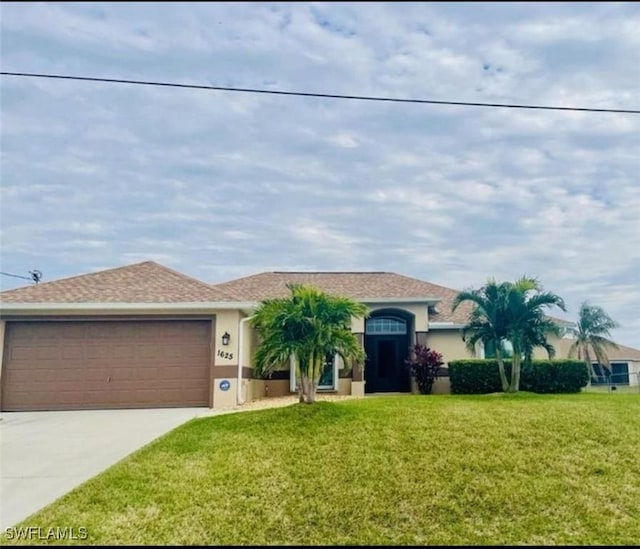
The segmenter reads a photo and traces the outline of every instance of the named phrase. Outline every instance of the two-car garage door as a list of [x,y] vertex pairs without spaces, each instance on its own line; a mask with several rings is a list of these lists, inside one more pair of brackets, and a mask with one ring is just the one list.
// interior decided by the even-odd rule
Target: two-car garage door
[[2,410],[7,411],[194,406],[208,406],[210,394],[211,320],[119,320],[115,321],[85,321],[7,322],[3,357],[2,384]]

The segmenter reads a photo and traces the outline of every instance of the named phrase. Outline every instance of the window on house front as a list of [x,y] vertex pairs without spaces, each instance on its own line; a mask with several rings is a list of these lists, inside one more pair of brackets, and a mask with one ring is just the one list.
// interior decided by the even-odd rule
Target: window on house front
[[[496,347],[494,342],[488,342],[484,344],[484,359],[496,358]],[[501,345],[503,358],[511,358],[513,355],[513,347],[510,341],[504,340]]]
[[609,384],[610,376],[610,370],[604,365],[593,363],[593,370],[595,373],[595,378],[592,372],[592,385],[600,385]]
[[494,342],[490,341],[492,342],[488,342],[484,343],[484,358],[487,359],[496,358],[496,348]]
[[[338,369],[339,358],[338,355],[331,355],[329,354],[324,357],[323,368],[318,384],[318,389],[327,390],[333,390],[337,389]],[[296,373],[293,358],[293,356],[290,361],[290,388],[291,392],[296,392],[298,385],[298,381],[296,378]]]
[[335,384],[335,374],[334,369],[335,356],[329,354],[325,356],[325,359],[323,363],[323,370],[318,384],[318,388],[328,388],[333,389]]
[[629,364],[626,362],[612,362],[608,367],[603,364],[599,364],[595,361],[593,364],[593,369],[595,373],[595,377],[591,374],[591,385],[629,385]]
[[392,334],[406,334],[407,330],[406,321],[395,317],[376,317],[366,321],[365,333],[369,335]]
[[628,363],[617,363],[613,362],[615,363],[611,363],[611,371],[612,383],[620,385],[629,385],[629,372]]
[[596,378],[592,376],[592,385],[629,385],[629,374],[628,363],[616,362],[611,362],[610,368],[596,363],[592,364],[596,374]]

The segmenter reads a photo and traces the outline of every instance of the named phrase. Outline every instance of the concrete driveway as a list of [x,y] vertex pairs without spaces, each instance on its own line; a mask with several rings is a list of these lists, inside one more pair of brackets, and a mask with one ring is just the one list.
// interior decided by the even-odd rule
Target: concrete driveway
[[149,442],[190,419],[213,414],[212,410],[205,408],[179,408],[175,409],[73,411],[47,412],[2,412],[0,423],[0,469],[1,473],[0,530],[14,525]]

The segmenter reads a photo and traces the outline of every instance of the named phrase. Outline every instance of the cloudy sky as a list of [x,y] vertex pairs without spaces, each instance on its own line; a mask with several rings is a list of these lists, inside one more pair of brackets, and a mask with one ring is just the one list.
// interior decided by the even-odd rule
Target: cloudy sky
[[[267,270],[330,270],[393,271],[453,288],[478,287],[490,276],[511,280],[524,274],[539,277],[545,288],[564,296],[570,311],[563,318],[574,318],[583,299],[602,306],[624,326],[613,334],[619,342],[640,348],[640,116],[394,104],[5,77],[1,77],[1,223],[1,271],[20,274],[39,268],[48,280],[151,259],[208,282],[219,282]],[[640,5],[632,3],[546,4],[349,4],[189,4],[3,4],[0,8],[2,71],[38,72],[273,89],[463,101],[504,102],[607,108],[640,109]],[[4,290],[28,282],[2,276]]]

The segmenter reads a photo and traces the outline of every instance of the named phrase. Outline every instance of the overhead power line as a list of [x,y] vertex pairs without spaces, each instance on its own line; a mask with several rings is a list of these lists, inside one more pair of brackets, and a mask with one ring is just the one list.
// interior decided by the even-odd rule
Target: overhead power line
[[23,279],[28,280],[32,280],[32,278],[31,277],[27,277],[20,275],[13,274],[4,272],[0,272],[0,275],[8,276]]
[[167,87],[234,92],[291,96],[385,102],[421,104],[499,108],[526,109],[560,111],[571,111],[601,113],[634,114],[640,114],[640,110],[630,109],[621,109],[553,106],[518,104],[475,102],[399,98],[380,96],[371,96],[336,94],[291,91],[251,88],[244,88],[151,81],[108,78],[36,73],[12,72],[0,72],[2,76],[24,77],[54,79],[95,82]]
[[42,273],[38,270],[34,270],[32,271],[28,271],[31,276],[28,277],[20,275],[4,272],[0,272],[0,275],[8,276],[27,280],[35,282],[36,284],[40,281],[42,277]]

